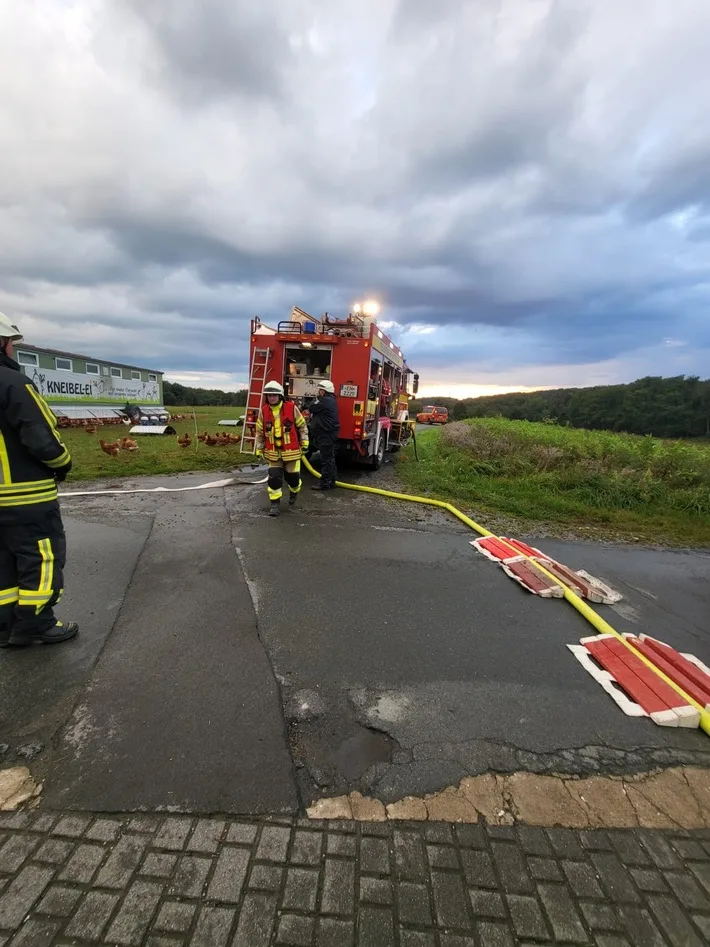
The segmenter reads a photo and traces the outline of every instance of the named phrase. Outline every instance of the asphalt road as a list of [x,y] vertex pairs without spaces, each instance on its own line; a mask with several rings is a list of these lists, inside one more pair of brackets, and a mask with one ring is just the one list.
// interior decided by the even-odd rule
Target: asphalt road
[[[59,647],[0,652],[0,750],[5,766],[26,758],[44,785],[45,805],[102,810],[155,809],[247,813],[294,811],[317,796],[357,787],[389,800],[442,788],[469,774],[491,771],[627,772],[684,762],[710,766],[708,738],[699,732],[656,727],[649,720],[626,718],[565,648],[591,630],[569,604],[531,597],[471,548],[472,534],[437,510],[340,491],[322,495],[304,489],[296,509],[269,520],[264,487],[240,487],[191,493],[65,499],[64,510],[70,549],[63,617],[76,617],[83,626],[78,640]],[[646,631],[710,661],[710,555],[545,541],[542,548],[569,565],[601,575],[625,595],[617,609],[600,609],[619,630]],[[200,474],[151,481],[155,484],[194,485],[217,477]]]
[[[692,759],[710,764],[708,738],[699,732],[658,727],[647,720],[626,717],[575,660],[565,647],[594,632],[567,602],[536,598],[518,587],[499,568],[471,549],[471,533],[447,516],[424,508],[341,491],[307,497],[297,511],[272,522],[254,513],[252,496],[228,493],[229,512],[239,525],[241,557],[258,601],[260,633],[281,683],[303,795],[343,791],[356,785],[387,800],[439,789],[467,775],[490,771],[625,772]],[[543,548],[561,561],[604,577],[625,595],[615,610],[602,606],[599,611],[621,631],[645,631],[706,658],[710,657],[710,555],[545,541]]]
[[[16,763],[41,749],[31,765],[37,777],[45,779],[44,803],[54,807],[108,810],[162,809],[187,811],[292,812],[296,805],[293,768],[288,749],[277,684],[258,636],[252,601],[231,540],[231,526],[221,490],[154,497],[139,496],[71,499],[63,504],[69,547],[67,590],[61,614],[79,619],[82,628],[76,641],[59,646],[0,652],[0,676],[11,685],[0,690],[0,743],[7,744],[6,761]],[[206,482],[205,474],[179,478],[182,484]]]

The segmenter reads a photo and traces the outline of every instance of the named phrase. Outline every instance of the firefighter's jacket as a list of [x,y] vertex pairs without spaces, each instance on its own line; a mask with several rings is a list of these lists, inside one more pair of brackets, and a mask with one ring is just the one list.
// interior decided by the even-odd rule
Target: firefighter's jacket
[[315,399],[309,406],[310,418],[310,431],[316,444],[321,440],[328,441],[333,441],[337,440],[340,426],[337,401],[335,395],[326,391],[323,396]]
[[283,401],[272,407],[268,402],[263,405],[257,418],[255,449],[263,452],[266,461],[276,461],[280,459],[285,461],[301,459],[302,452],[307,451],[309,444],[308,430],[305,420],[293,402]]
[[56,418],[30,379],[22,373],[18,364],[7,355],[0,353],[0,517],[25,509],[36,509],[38,513],[58,499],[57,481],[64,479],[71,467],[71,458],[58,433]]

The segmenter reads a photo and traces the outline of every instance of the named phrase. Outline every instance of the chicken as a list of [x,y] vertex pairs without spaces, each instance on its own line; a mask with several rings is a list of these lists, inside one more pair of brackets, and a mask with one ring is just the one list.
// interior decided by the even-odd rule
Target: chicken
[[205,439],[205,443],[209,446],[215,446],[219,443],[218,438],[210,434],[208,434]]
[[121,445],[123,449],[131,452],[135,452],[139,449],[136,441],[128,437],[124,437]]
[[117,440],[115,443],[107,443],[101,438],[99,442],[103,452],[111,456],[117,456],[120,452],[120,441]]
[[90,425],[89,425],[85,427],[85,429],[86,433],[90,435],[95,435],[97,431],[97,427]]
[[178,445],[182,448],[190,447],[192,442],[189,433],[186,433],[182,438],[178,436],[177,441]]

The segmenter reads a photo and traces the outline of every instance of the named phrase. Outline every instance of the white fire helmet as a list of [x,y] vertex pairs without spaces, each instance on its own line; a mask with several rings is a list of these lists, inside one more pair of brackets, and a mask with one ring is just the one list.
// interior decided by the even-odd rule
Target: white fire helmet
[[275,394],[279,394],[282,398],[284,395],[284,390],[283,386],[279,383],[275,381],[271,381],[266,384],[264,388],[264,395]]
[[10,318],[0,311],[0,339],[8,339],[14,341],[20,341],[23,337],[16,324],[13,324]]
[[318,383],[318,388],[330,393],[335,393],[335,388],[332,382],[328,380],[323,380]]

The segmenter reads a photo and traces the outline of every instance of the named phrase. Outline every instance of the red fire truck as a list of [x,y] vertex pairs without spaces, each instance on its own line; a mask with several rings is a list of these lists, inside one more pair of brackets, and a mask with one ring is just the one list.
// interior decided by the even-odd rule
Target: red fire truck
[[374,317],[350,313],[346,318],[337,318],[327,313],[318,319],[294,306],[288,320],[282,321],[274,328],[267,326],[257,317],[251,322],[250,377],[241,448],[246,454],[254,451],[256,422],[263,399],[263,388],[268,381],[278,381],[284,385],[286,395],[305,411],[316,396],[320,380],[328,379],[333,383],[339,410],[339,451],[378,470],[387,451],[397,451],[411,440],[414,422],[409,420],[409,402],[417,392],[419,378],[407,365],[401,349],[377,326]]

